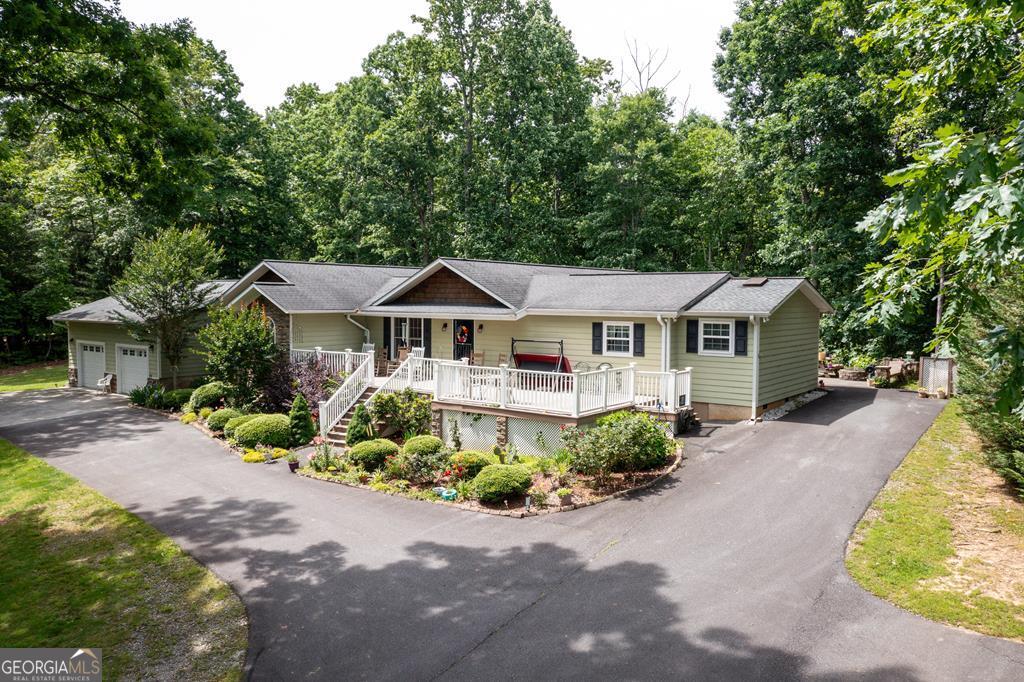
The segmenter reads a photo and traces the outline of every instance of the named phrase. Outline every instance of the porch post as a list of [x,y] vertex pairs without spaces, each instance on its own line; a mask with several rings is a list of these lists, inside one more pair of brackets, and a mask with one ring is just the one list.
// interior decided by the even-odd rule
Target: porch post
[[318,423],[321,437],[326,440],[328,433],[325,424],[325,416],[326,402],[322,401],[319,401],[318,406]]
[[679,405],[677,405],[678,395],[677,389],[678,383],[678,377],[679,371],[675,369],[671,369],[668,379],[668,397],[667,406],[674,412],[678,409]]
[[509,395],[509,388],[508,384],[509,374],[508,363],[503,363],[499,365],[501,370],[500,379],[500,388],[499,395],[500,407],[505,408],[507,406]]
[[629,362],[629,368],[630,370],[629,375],[627,393],[631,405],[635,405],[636,401],[636,362]]
[[352,357],[351,359],[352,352],[352,348],[346,348],[344,352],[344,371],[349,374],[352,370]]
[[608,402],[609,372],[611,368],[605,367],[602,374],[602,382],[603,406],[607,410]]
[[580,397],[579,374],[575,372],[571,374],[573,386],[573,399],[571,416],[578,417],[580,412]]
[[685,371],[687,375],[685,397],[685,406],[690,407],[692,403],[692,382],[693,378],[692,367],[686,367]]

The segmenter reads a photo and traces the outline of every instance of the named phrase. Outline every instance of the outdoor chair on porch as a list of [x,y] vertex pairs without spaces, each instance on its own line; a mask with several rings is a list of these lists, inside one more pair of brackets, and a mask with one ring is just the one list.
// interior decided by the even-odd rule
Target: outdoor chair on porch
[[485,366],[485,351],[473,351],[470,361],[470,364],[478,366]]

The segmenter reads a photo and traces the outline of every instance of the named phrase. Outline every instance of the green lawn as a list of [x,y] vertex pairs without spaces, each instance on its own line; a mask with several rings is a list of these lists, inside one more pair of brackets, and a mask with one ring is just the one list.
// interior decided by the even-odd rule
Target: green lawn
[[45,389],[65,386],[67,379],[67,367],[64,363],[56,365],[36,366],[13,372],[0,374],[0,392],[6,392]]
[[1004,516],[1006,525],[1020,524],[1021,506],[1013,502],[1010,513],[1003,507],[987,509],[983,498],[970,494],[978,488],[973,471],[985,466],[978,442],[962,419],[957,404],[951,401],[895,472],[856,529],[847,558],[847,566],[852,577],[869,591],[901,607],[925,617],[991,635],[1019,639],[1024,638],[1024,606],[983,594],[975,585],[992,582],[991,568],[979,562],[970,562],[954,577],[949,560],[954,557],[952,512],[957,502],[964,501],[975,506],[977,513]]
[[90,488],[0,438],[0,586],[0,641],[7,647],[102,647],[106,679],[166,677],[170,679],[238,679],[246,648],[247,626],[243,605],[231,589],[155,529]]

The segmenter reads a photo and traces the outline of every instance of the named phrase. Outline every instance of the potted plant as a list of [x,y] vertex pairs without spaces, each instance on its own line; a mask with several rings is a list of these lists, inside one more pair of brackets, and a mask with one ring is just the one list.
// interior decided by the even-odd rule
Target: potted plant
[[920,387],[918,390],[918,394],[920,398],[929,398],[929,393],[926,387]]
[[556,489],[556,496],[558,497],[560,506],[570,506],[573,502],[573,490],[570,488],[563,488],[565,487]]
[[286,458],[290,472],[295,473],[299,467],[299,459],[297,454],[293,451],[290,451]]

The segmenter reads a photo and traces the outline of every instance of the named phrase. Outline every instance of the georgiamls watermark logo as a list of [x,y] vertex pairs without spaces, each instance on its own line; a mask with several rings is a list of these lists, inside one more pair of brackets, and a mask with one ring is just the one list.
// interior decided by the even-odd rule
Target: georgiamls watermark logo
[[6,648],[0,650],[0,682],[99,682],[102,678],[102,650],[87,648],[28,648],[16,649]]

